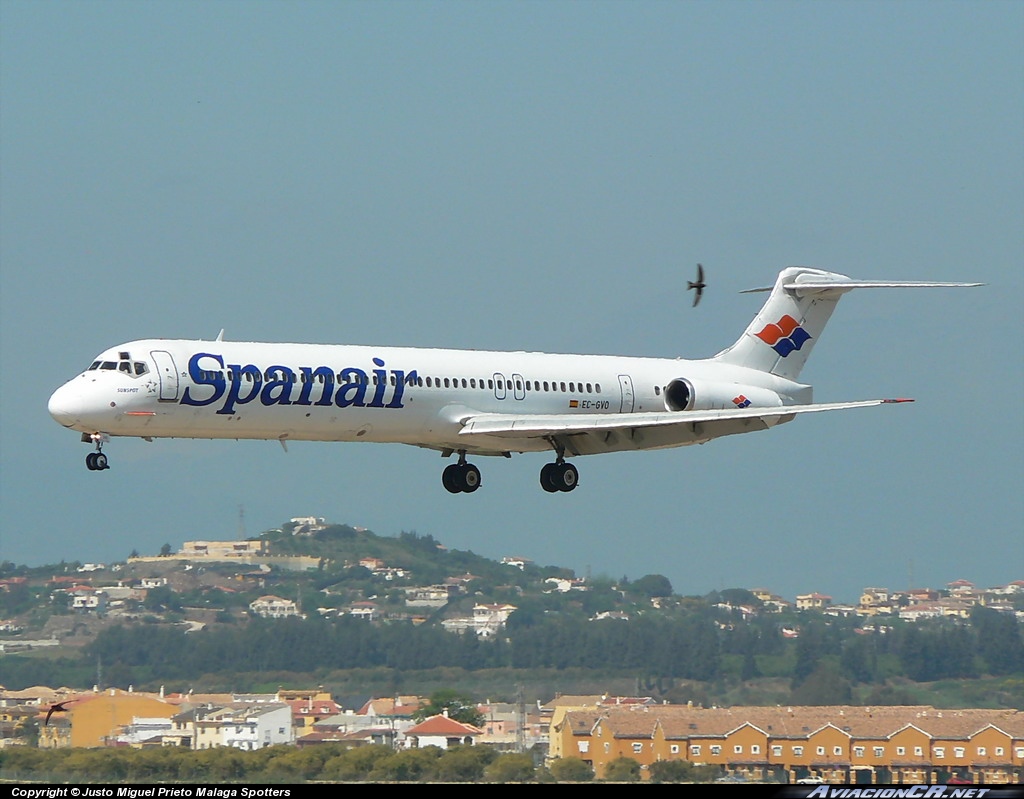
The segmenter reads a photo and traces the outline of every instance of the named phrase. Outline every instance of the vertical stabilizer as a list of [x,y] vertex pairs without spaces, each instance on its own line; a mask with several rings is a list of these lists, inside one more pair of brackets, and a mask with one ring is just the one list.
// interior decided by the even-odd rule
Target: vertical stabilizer
[[[767,301],[736,343],[714,357],[714,361],[751,368],[792,380],[797,378],[830,317],[841,295],[851,287],[843,284],[851,282],[846,276],[804,267],[788,267],[780,273]],[[797,286],[805,281],[815,286],[803,291]],[[833,282],[835,287],[821,288],[821,284]]]

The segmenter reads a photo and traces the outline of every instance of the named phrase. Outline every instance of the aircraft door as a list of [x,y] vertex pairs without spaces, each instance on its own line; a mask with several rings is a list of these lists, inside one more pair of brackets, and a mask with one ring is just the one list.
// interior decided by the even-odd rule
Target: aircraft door
[[504,400],[506,397],[506,388],[505,386],[506,382],[504,376],[499,373],[494,373],[493,377],[495,396],[497,400]]
[[164,401],[176,401],[178,397],[179,385],[178,375],[173,358],[168,351],[150,351],[155,364],[160,383],[159,400]]
[[632,413],[634,408],[634,391],[630,375],[618,375],[621,395],[620,413]]
[[524,378],[519,374],[512,374],[512,386],[514,394],[514,398],[517,400],[521,400],[525,399],[526,391]]

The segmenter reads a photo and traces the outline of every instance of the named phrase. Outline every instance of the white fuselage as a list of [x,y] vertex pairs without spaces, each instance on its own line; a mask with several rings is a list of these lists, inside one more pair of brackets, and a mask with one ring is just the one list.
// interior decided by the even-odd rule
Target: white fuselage
[[[717,362],[628,357],[361,346],[153,339],[129,342],[99,354],[91,367],[58,389],[49,400],[50,413],[64,426],[84,433],[117,436],[391,442],[483,454],[552,450],[551,441],[535,436],[460,436],[465,420],[486,415],[586,415],[685,412],[668,404],[666,386],[678,379],[724,388],[702,397],[701,409],[732,408],[737,394],[759,407],[801,404],[810,400],[810,388],[762,371]],[[611,433],[603,437],[589,436],[577,454],[683,445],[734,432],[721,424],[712,436],[694,427],[675,426],[640,437]]]

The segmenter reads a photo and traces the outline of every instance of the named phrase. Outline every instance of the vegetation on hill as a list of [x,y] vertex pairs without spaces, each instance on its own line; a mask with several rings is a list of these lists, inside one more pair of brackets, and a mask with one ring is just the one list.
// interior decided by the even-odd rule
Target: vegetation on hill
[[[415,685],[424,695],[445,687],[476,685],[482,696],[515,693],[516,686],[535,685],[539,699],[593,685],[683,702],[903,703],[916,700],[917,686],[949,680],[960,686],[947,695],[950,706],[964,701],[965,685],[985,679],[984,705],[1019,705],[1024,683],[1024,641],[1021,624],[1012,615],[977,606],[966,620],[940,619],[910,623],[886,615],[865,620],[812,611],[772,613],[746,589],[729,589],[700,597],[678,596],[664,575],[576,580],[571,570],[525,562],[513,565],[444,547],[432,537],[407,531],[392,539],[346,525],[331,525],[300,533],[294,524],[261,535],[272,557],[259,558],[256,566],[224,561],[184,561],[169,555],[83,573],[80,563],[31,568],[0,564],[0,614],[23,627],[9,638],[59,636],[78,645],[0,657],[0,682],[8,688],[52,684],[252,690],[264,685],[325,684],[341,694],[385,693]],[[95,585],[148,583],[144,597],[98,613],[73,612],[61,586],[91,579]],[[488,630],[490,637],[448,631],[441,622],[490,604],[515,606],[505,625]],[[273,620],[252,616],[249,603],[269,593],[294,600],[303,616]],[[437,607],[409,607],[409,590],[448,583],[450,591]],[[314,556],[318,567],[305,572],[288,571],[273,556]],[[379,619],[372,622],[342,613],[356,602],[372,600]]]

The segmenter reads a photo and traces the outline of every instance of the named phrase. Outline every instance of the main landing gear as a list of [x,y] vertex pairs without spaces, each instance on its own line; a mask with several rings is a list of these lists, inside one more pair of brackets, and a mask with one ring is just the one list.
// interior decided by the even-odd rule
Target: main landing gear
[[560,492],[568,492],[574,490],[578,484],[579,476],[578,471],[574,465],[564,460],[565,446],[552,437],[549,441],[556,451],[556,462],[545,464],[540,473],[540,484],[544,490],[551,493]]
[[543,489],[548,492],[568,492],[574,490],[578,484],[578,471],[573,464],[565,462],[546,463],[542,468],[540,474],[540,483]]
[[[556,447],[557,461],[543,465],[540,474],[540,484],[545,491],[551,493],[572,491],[577,487],[579,480],[578,470],[574,465],[564,460],[564,448]],[[444,488],[451,493],[472,493],[481,486],[481,472],[475,465],[467,462],[465,451],[459,451],[458,463],[450,464],[443,470],[442,481]],[[450,450],[444,454],[451,454]]]
[[442,482],[446,490],[452,493],[471,493],[477,490],[481,484],[481,474],[478,468],[474,465],[466,462],[465,451],[460,451],[458,463],[447,465],[442,474]]

